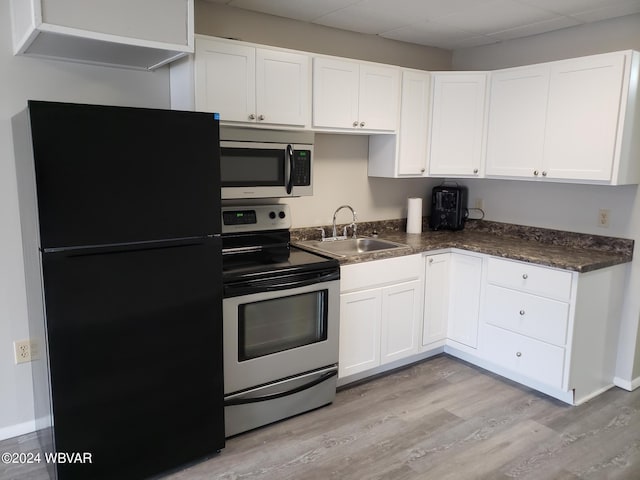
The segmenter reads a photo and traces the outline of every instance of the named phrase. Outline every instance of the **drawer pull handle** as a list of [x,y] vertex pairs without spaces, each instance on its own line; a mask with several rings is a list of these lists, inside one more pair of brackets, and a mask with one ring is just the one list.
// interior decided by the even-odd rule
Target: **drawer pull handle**
[[522,353],[521,352],[517,352],[516,355],[517,357],[521,357],[522,355]]
[[528,276],[525,272],[522,276],[522,278],[526,280],[528,277]]
[[519,313],[522,317],[523,316],[525,315],[525,311],[524,310],[520,310]]

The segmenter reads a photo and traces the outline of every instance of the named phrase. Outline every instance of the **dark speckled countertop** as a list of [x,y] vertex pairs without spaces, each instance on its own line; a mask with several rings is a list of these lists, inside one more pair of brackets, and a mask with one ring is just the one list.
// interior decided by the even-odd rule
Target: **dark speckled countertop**
[[[413,254],[454,248],[578,272],[587,272],[632,261],[634,241],[622,238],[599,236],[486,221],[468,221],[463,231],[428,231],[425,220],[422,234],[409,234],[405,233],[406,219],[374,222],[358,223],[358,236],[370,236],[376,231],[379,238],[407,245],[407,248],[340,257],[336,256],[343,265]],[[316,228],[291,229],[292,244],[299,246],[298,241],[320,238]],[[325,230],[329,233],[331,227],[325,226]]]

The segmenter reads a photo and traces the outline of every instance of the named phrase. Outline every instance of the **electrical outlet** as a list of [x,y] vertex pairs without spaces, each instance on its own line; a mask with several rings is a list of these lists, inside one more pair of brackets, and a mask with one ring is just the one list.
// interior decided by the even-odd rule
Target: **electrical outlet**
[[474,208],[484,210],[484,200],[481,198],[476,198],[475,200],[475,204]]
[[598,226],[602,228],[609,228],[610,222],[610,210],[608,209],[600,209],[598,213]]
[[29,339],[26,340],[14,341],[15,363],[18,364],[29,362],[37,358],[37,346],[35,342]]

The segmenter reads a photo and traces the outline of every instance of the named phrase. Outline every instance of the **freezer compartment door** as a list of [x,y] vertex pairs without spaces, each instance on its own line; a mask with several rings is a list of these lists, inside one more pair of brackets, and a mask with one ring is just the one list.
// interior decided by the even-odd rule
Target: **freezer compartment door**
[[212,113],[191,112],[31,101],[29,107],[37,190],[42,248],[53,248],[122,243],[190,237],[220,233],[220,204],[219,123]]
[[221,247],[219,238],[212,238],[197,244],[158,248],[47,253],[43,255],[46,313],[56,450],[60,452],[88,452],[92,454],[92,464],[59,464],[60,478],[71,479],[144,478],[215,453],[224,446],[221,294]]

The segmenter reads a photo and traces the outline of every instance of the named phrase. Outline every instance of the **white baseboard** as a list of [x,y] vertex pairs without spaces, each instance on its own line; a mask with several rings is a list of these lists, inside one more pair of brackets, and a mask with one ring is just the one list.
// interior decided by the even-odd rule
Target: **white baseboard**
[[22,435],[36,431],[36,423],[34,419],[30,421],[12,425],[5,427],[0,428],[0,440],[4,440]]
[[640,376],[630,381],[619,378],[620,377],[614,377],[614,385],[626,390],[632,391],[640,387]]

